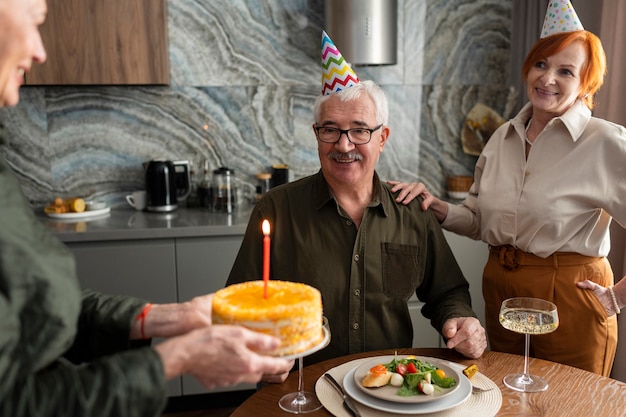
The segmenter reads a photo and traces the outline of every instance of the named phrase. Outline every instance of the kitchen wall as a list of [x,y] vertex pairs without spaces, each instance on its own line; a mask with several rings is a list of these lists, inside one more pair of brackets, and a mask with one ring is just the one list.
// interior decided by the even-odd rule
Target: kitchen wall
[[[169,159],[191,159],[196,165],[208,158],[211,168],[231,166],[251,193],[257,183],[253,175],[276,163],[288,163],[292,180],[316,172],[319,167],[310,108],[321,89],[320,51],[321,31],[324,27],[324,0],[167,0],[171,82],[170,86],[52,87],[23,87],[18,107],[0,110],[0,151],[16,171],[28,199],[37,207],[57,196],[99,196],[114,204],[123,204],[122,196],[131,190],[143,188],[142,162],[161,155]],[[508,86],[511,0],[398,0],[398,65],[354,68],[361,79],[372,79],[381,85],[389,97],[391,136],[377,167],[382,178],[424,182],[435,192],[444,196],[445,177],[450,174],[471,174],[477,157],[462,153],[460,135],[466,113],[479,101],[508,117],[507,105],[512,96]]]

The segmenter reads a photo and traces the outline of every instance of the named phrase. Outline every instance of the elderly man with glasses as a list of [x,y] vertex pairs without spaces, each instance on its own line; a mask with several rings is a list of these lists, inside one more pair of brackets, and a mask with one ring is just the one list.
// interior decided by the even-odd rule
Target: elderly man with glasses
[[319,96],[315,104],[313,129],[317,139],[321,170],[314,175],[274,188],[259,201],[253,211],[243,242],[226,285],[262,278],[262,220],[267,219],[272,224],[271,279],[303,282],[319,289],[323,298],[324,315],[328,318],[332,334],[330,345],[307,359],[310,363],[338,356],[375,349],[412,347],[413,332],[407,302],[414,292],[425,303],[422,313],[445,339],[448,346],[471,358],[480,357],[486,347],[485,331],[472,310],[467,283],[444,237],[438,222],[431,212],[422,210],[418,200],[406,205],[397,203],[388,185],[380,180],[374,168],[389,136],[387,100],[382,90],[371,81],[362,81],[337,93]]

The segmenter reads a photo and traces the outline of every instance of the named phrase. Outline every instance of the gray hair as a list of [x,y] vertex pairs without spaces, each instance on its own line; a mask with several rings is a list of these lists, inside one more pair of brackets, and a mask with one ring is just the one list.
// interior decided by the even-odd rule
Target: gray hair
[[336,95],[344,102],[352,101],[358,98],[363,93],[368,95],[373,100],[376,110],[376,123],[386,125],[388,121],[388,102],[386,96],[381,88],[377,84],[370,80],[364,80],[339,92],[328,95],[320,95],[316,100],[313,107],[313,113],[315,122],[319,122],[321,114],[321,105],[332,96]]

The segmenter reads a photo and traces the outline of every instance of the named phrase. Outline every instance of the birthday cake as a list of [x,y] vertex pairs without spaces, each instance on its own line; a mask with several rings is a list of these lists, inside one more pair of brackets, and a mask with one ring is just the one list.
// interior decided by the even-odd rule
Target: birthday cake
[[316,289],[305,284],[285,281],[269,280],[267,284],[267,298],[264,297],[264,281],[259,280],[234,284],[217,291],[212,302],[212,320],[214,324],[221,324],[240,325],[255,331],[275,336],[281,339],[281,344],[276,350],[266,353],[276,356],[285,356],[303,352],[316,346],[322,342],[324,338],[322,326],[322,305],[320,292]]

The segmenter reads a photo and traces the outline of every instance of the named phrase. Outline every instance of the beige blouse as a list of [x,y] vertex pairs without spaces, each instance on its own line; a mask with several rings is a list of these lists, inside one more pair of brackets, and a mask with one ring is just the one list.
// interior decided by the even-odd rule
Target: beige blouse
[[449,204],[449,212],[442,226],[448,230],[493,245],[510,245],[545,258],[556,251],[573,252],[589,256],[606,256],[610,249],[609,225],[613,217],[621,226],[626,226],[626,129],[622,126],[591,116],[591,111],[579,100],[564,115],[552,119],[535,140],[526,159],[525,154],[525,126],[532,114],[532,107],[529,102],[515,118],[505,123],[493,134],[480,155],[475,168],[474,181],[467,198],[459,205]]

